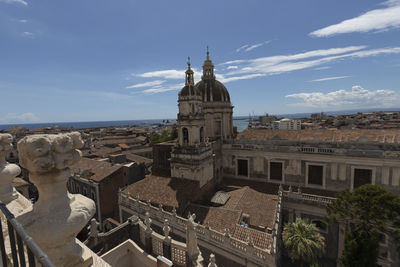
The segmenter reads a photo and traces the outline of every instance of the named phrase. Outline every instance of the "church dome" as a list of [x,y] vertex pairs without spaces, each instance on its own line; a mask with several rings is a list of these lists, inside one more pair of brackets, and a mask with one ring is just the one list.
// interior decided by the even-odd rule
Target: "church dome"
[[201,95],[195,86],[190,84],[188,84],[184,86],[179,93],[179,97],[197,96],[201,96]]
[[208,46],[207,48],[207,55],[203,65],[203,73],[201,81],[196,84],[196,87],[201,94],[203,102],[221,102],[230,103],[230,97],[228,91],[224,85],[220,82],[215,79],[214,70],[214,66],[209,56]]
[[226,88],[222,83],[217,80],[213,79],[203,79],[195,85],[197,89],[201,94],[204,102],[226,102],[230,103],[230,96],[227,89]]

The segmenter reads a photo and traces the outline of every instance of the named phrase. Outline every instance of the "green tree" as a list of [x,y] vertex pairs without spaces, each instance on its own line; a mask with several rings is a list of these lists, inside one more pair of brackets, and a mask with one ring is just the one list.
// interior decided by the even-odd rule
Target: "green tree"
[[383,233],[385,233],[393,237],[397,245],[398,252],[400,252],[400,198],[395,194],[379,186],[373,185],[363,185],[352,191],[347,190],[339,192],[336,199],[331,204],[327,206],[328,218],[334,221],[345,223],[346,229],[344,251],[340,260],[343,266],[377,266],[379,251],[379,242]]
[[319,233],[317,227],[313,224],[307,222],[307,221],[297,218],[295,222],[285,224],[283,232],[283,241],[284,245],[287,250],[290,257],[292,261],[299,260],[301,265],[304,266],[304,262],[316,263],[318,257],[322,256],[324,252],[325,248],[325,240],[323,236]]

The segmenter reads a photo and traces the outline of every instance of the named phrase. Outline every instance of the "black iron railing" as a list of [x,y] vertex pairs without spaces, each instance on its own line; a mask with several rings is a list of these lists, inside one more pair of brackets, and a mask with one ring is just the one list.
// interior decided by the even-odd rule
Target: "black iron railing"
[[[28,266],[35,267],[36,259],[42,266],[47,267],[54,267],[54,265],[47,256],[34,241],[26,232],[20,223],[16,220],[14,216],[6,206],[3,202],[0,201],[0,209],[2,213],[3,213],[7,220],[7,225],[9,236],[9,240],[11,251],[12,261],[13,267],[23,267]],[[0,245],[1,259],[4,267],[8,266],[7,252],[5,248],[5,239],[3,235],[3,227],[0,219]],[[24,245],[26,246],[27,256],[28,262],[26,261]]]

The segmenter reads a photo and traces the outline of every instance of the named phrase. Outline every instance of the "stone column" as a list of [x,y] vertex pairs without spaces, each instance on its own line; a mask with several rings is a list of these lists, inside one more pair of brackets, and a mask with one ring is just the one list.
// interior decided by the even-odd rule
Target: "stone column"
[[163,230],[164,234],[163,247],[163,254],[165,258],[171,259],[171,237],[169,237],[169,234],[171,230],[171,227],[170,227],[167,219],[164,220]]
[[90,230],[89,235],[94,241],[94,242],[95,247],[98,243],[98,228],[100,224],[97,222],[95,218],[92,218],[90,222]]
[[187,258],[186,262],[188,267],[197,266],[199,266],[199,262],[202,261],[200,250],[199,250],[197,242],[196,229],[197,224],[194,221],[196,217],[194,213],[193,215],[189,215],[187,222],[186,233]]
[[53,263],[57,266],[87,266],[91,264],[92,260],[88,249],[78,244],[76,236],[96,212],[95,203],[90,199],[79,194],[72,194],[68,193],[66,184],[71,174],[69,167],[80,160],[81,154],[79,150],[83,143],[78,132],[64,134],[52,135],[36,135],[26,136],[18,142],[18,148],[21,165],[30,171],[30,180],[38,187],[39,199],[33,206],[32,210],[16,218],[18,219],[28,233],[42,249],[46,252]]
[[151,225],[152,221],[150,217],[149,212],[146,212],[145,214],[145,218],[144,222],[146,226],[145,233],[145,251],[149,254],[153,253],[152,252],[152,234],[153,230],[151,229]]
[[9,134],[0,134],[0,199],[3,203],[7,204],[18,197],[16,190],[12,186],[12,182],[15,177],[20,174],[21,170],[18,165],[9,163],[5,160],[6,154],[7,156],[8,151],[12,149],[12,143],[13,137]]

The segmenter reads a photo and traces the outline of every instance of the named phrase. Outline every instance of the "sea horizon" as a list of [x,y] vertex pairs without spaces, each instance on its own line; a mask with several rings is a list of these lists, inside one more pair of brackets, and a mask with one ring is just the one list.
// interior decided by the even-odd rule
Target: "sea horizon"
[[[11,127],[16,126],[20,126],[25,127],[30,130],[47,127],[53,127],[57,126],[61,127],[77,129],[97,128],[114,127],[122,127],[145,126],[149,126],[162,123],[168,121],[176,121],[176,119],[145,119],[143,120],[126,120],[104,121],[92,121],[70,122],[59,122],[37,123],[24,123],[4,124],[0,124],[0,130],[7,130]],[[238,129],[238,131],[242,131],[247,127],[247,123],[246,116],[239,116],[234,118],[234,124]]]

